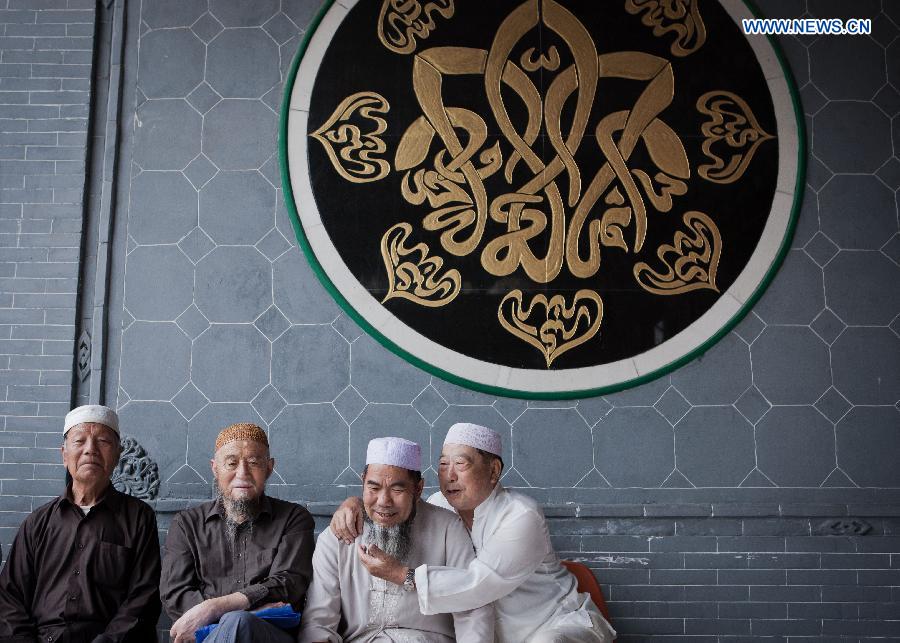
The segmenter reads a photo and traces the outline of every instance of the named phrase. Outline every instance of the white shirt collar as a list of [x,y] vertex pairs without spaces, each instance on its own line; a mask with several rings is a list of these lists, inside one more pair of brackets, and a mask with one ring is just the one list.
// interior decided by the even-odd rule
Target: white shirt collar
[[483,517],[486,512],[491,512],[491,507],[497,499],[499,493],[503,490],[502,485],[498,482],[494,487],[491,493],[482,503],[475,508],[474,513],[474,518],[477,519]]

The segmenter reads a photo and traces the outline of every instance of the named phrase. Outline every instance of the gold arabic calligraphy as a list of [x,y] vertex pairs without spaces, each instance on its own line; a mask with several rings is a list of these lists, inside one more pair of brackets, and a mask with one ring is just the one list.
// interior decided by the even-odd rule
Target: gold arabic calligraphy
[[[401,132],[390,164],[383,137],[389,101],[372,91],[350,95],[312,136],[323,144],[336,171],[348,181],[363,182],[385,178],[391,169],[400,175],[400,194],[408,204],[425,209],[421,228],[436,235],[444,252],[459,258],[477,253],[481,268],[497,278],[521,271],[535,284],[552,284],[563,270],[581,280],[597,275],[604,252],[640,253],[654,218],[671,211],[677,198],[686,194],[692,171],[681,137],[660,117],[673,100],[676,85],[672,65],[664,58],[633,50],[599,54],[590,33],[577,17],[556,0],[525,0],[509,13],[498,28],[489,48],[433,45],[412,55],[412,88],[420,114]],[[497,307],[501,327],[542,352],[548,368],[557,357],[597,335],[603,316],[603,302],[595,289],[579,289],[568,304],[565,294],[535,294],[527,304],[522,290],[510,290]],[[676,231],[673,242],[655,249],[662,269],[637,261],[632,272],[640,287],[655,295],[675,295],[698,289],[718,290],[715,279],[723,241],[712,217],[692,210],[682,217],[687,231]],[[414,229],[409,223],[398,223],[384,233],[380,246],[390,286],[383,302],[398,297],[432,308],[452,303],[462,287],[458,269],[444,270],[445,260],[423,243],[405,246]],[[704,153],[716,162],[699,168],[703,178],[714,182],[736,181],[744,172],[759,144],[768,138],[743,100],[727,92],[708,92],[697,103],[697,110],[711,118],[702,128]],[[449,20],[454,14],[454,0],[384,0],[378,22],[379,40],[395,53],[412,53],[436,29],[435,14]],[[656,36],[675,31],[672,54],[683,57],[703,46],[707,34],[694,0],[626,0],[625,9],[653,28]],[[636,97],[631,107],[590,119],[604,79],[633,81]],[[442,89],[455,77],[476,79],[484,92],[488,114],[448,103]],[[715,144],[742,148],[726,166],[710,149]],[[601,162],[591,174],[575,159],[587,152]],[[546,33],[543,48],[526,46],[535,29]]]
[[[599,270],[602,246],[616,246],[637,253],[643,246],[648,225],[647,202],[663,213],[671,208],[673,195],[683,194],[691,171],[680,137],[657,116],[672,100],[675,85],[671,65],[665,59],[635,51],[598,55],[589,33],[573,14],[553,0],[529,0],[514,10],[500,26],[490,50],[459,47],[434,47],[414,55],[413,88],[423,114],[403,134],[395,157],[395,170],[403,172],[403,197],[416,206],[427,201],[432,210],[423,218],[424,229],[440,233],[441,244],[448,253],[464,257],[479,248],[489,219],[506,230],[484,244],[480,256],[482,268],[494,276],[508,276],[521,267],[529,278],[538,283],[553,282],[565,265],[574,276],[587,279]],[[440,89],[446,76],[470,75],[482,77],[493,123],[512,150],[504,160],[497,144],[488,140],[489,125],[481,115],[465,108],[446,105]],[[556,47],[536,59],[532,50],[521,58],[534,69],[543,69],[547,89],[543,97],[529,74],[509,56],[524,35],[540,25],[555,32],[567,46],[572,62],[563,68]],[[600,79],[623,78],[646,84],[632,109],[610,113],[595,124],[588,123]],[[593,176],[585,176],[574,158],[583,142],[596,145],[605,162]],[[649,172],[629,168],[628,160],[639,143],[643,143],[656,167]],[[502,92],[515,93],[527,110],[522,122],[513,122]],[[491,198],[485,187],[485,179],[500,171],[510,189]],[[575,103],[570,125],[563,131],[561,115],[568,100]],[[544,163],[537,146],[547,142],[555,155]],[[442,148],[431,160],[427,157],[433,138],[438,137]],[[555,66],[561,69],[548,80],[547,75]],[[594,207],[603,199],[599,218]],[[534,247],[548,245],[543,254]]]
[[416,38],[426,39],[436,27],[434,13],[448,19],[454,15],[454,0],[434,0],[424,3],[419,0],[383,0],[378,22],[378,36],[383,45],[395,53],[408,54],[416,49]]

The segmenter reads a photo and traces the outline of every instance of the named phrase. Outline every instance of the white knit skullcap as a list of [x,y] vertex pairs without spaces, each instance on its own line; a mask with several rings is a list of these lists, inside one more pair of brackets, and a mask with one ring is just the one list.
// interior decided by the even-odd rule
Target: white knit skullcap
[[372,439],[368,444],[366,460],[366,465],[377,464],[395,466],[414,471],[421,471],[421,449],[417,443],[398,437],[383,437]]
[[115,411],[108,407],[101,405],[83,405],[72,410],[65,416],[64,425],[64,436],[72,428],[77,425],[83,423],[99,423],[108,427],[119,435],[119,420]]
[[502,457],[502,439],[500,434],[486,427],[470,423],[455,423],[448,431],[444,444],[450,443],[465,445],[491,453],[499,457]]

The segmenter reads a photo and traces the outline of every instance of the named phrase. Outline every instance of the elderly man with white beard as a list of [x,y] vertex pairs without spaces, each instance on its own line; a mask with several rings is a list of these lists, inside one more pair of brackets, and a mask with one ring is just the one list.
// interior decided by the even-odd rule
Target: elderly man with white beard
[[425,615],[420,612],[411,572],[398,584],[371,577],[360,560],[366,550],[384,551],[411,569],[421,565],[466,566],[474,557],[471,541],[457,516],[453,513],[421,501],[422,486],[420,446],[401,437],[374,438],[368,445],[366,463],[362,476],[363,487],[364,525],[354,547],[343,547],[329,529],[319,536],[313,559],[314,574],[301,624],[300,642],[394,642],[447,643],[454,640],[491,643],[494,639],[494,617],[490,606],[469,610],[447,610],[452,613]]
[[296,612],[301,608],[312,573],[311,567],[314,521],[309,512],[299,505],[266,496],[264,487],[274,468],[266,433],[255,424],[239,423],[225,428],[218,434],[211,466],[216,486],[216,499],[179,513],[169,527],[163,560],[160,591],[166,611],[174,621],[170,633],[173,643],[194,642],[197,629],[218,622],[218,627],[205,639],[206,643],[255,642],[292,643],[293,636],[249,611],[272,606],[290,604]]
[[[615,632],[605,620],[587,594],[578,594],[576,580],[561,564],[551,544],[548,527],[540,506],[532,498],[504,489],[499,481],[503,466],[500,435],[490,429],[472,424],[455,424],[450,428],[444,442],[439,465],[440,492],[432,495],[428,502],[456,511],[469,531],[477,555],[467,566],[405,563],[375,547],[360,555],[361,562],[373,576],[398,584],[413,580],[422,614],[435,614],[476,608],[493,602],[496,618],[496,638],[500,643],[606,643],[615,639]],[[331,525],[337,536],[346,542],[359,530],[359,499],[348,499],[334,516]]]

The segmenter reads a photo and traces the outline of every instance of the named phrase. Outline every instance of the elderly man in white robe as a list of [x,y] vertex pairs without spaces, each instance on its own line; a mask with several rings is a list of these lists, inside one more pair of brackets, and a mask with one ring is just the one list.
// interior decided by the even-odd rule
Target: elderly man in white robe
[[[496,618],[496,638],[502,643],[605,643],[613,640],[616,634],[587,594],[578,593],[576,580],[561,564],[551,544],[547,523],[540,506],[531,498],[505,489],[498,483],[503,466],[500,435],[488,428],[472,424],[454,424],[444,440],[439,467],[440,492],[429,497],[429,503],[455,510],[469,530],[477,555],[467,566],[421,564],[417,568],[375,547],[360,555],[361,561],[373,576],[398,584],[412,574],[422,614],[434,614],[475,608],[493,602]],[[359,528],[359,499],[348,499],[334,516],[331,527],[345,543]]]
[[[401,438],[374,438],[368,445],[366,463],[362,476],[363,487],[364,525],[354,547],[342,546],[331,530],[325,530],[319,537],[313,557],[313,577],[301,623],[300,642],[396,642],[447,643],[454,640],[491,643],[494,639],[494,615],[490,605],[423,613],[415,590],[414,569],[432,566],[455,568],[468,566],[474,558],[472,543],[458,516],[452,512],[422,501],[421,452],[418,444]],[[367,550],[384,552],[408,570],[397,584],[371,576],[361,561]]]

